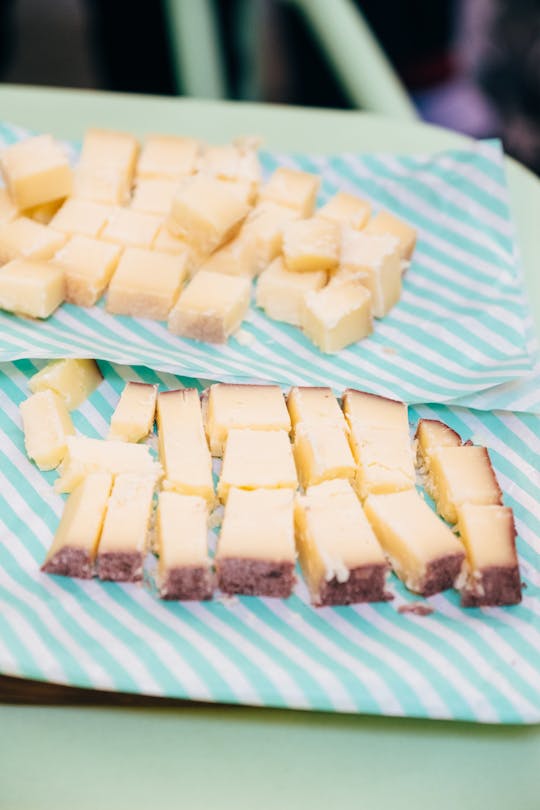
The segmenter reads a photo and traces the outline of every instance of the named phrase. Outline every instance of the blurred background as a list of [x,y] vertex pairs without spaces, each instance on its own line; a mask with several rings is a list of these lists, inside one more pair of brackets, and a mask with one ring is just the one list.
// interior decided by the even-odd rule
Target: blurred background
[[[193,92],[210,96],[342,108],[359,106],[357,96],[335,69],[337,56],[320,45],[326,32],[312,28],[304,12],[310,0],[298,3],[285,0],[89,0],[0,0],[0,81],[5,82],[162,94]],[[478,137],[502,137],[507,151],[540,174],[540,0],[344,0],[359,8],[423,119]],[[327,17],[330,31],[337,0],[311,0]],[[365,88],[378,80],[367,68],[358,79]],[[191,49],[191,66],[183,64],[181,49]],[[201,11],[205,14],[205,36],[201,36]],[[199,66],[193,79],[193,49]]]

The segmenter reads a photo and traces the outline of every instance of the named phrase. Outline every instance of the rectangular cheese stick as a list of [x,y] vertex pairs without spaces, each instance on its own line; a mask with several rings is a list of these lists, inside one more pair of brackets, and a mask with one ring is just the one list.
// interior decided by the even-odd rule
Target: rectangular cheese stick
[[112,417],[108,438],[129,442],[138,442],[147,437],[153,427],[156,406],[157,386],[131,381],[126,384]]
[[157,399],[157,418],[160,460],[164,468],[165,477],[163,488],[187,495],[197,495],[205,499],[210,506],[215,500],[212,473],[212,462],[204,431],[200,401],[198,391],[192,388],[160,393]]
[[365,513],[396,574],[410,590],[428,596],[452,587],[460,574],[465,556],[462,545],[447,525],[440,520],[414,488],[399,492],[367,496],[364,505]]
[[331,389],[327,387],[308,387],[294,386],[290,391],[287,397],[287,406],[294,430],[299,423],[331,423],[340,427],[344,432],[348,429],[341,409]]
[[458,506],[457,513],[458,519],[457,526],[461,540],[465,547],[467,558],[465,579],[460,588],[462,606],[469,607],[518,604],[521,600],[521,580],[515,542],[516,533],[513,512],[510,507],[495,505],[478,505],[469,503]]
[[462,440],[458,433],[442,422],[437,420],[420,419],[418,423],[415,436],[417,452],[417,465],[421,472],[428,473],[432,453],[439,447],[454,446],[462,446]]
[[142,579],[144,558],[147,550],[148,533],[153,506],[153,496],[155,485],[155,478],[151,476],[142,476],[130,473],[123,473],[116,476],[108,503],[107,510],[97,554],[97,572],[100,579],[117,581],[134,582]]
[[207,542],[208,520],[208,506],[203,498],[171,492],[161,492],[159,497],[156,526],[156,550],[159,555],[158,567],[161,598],[172,600],[203,600],[211,598],[214,584],[209,562]]
[[50,389],[33,395],[19,405],[23,424],[25,445],[27,454],[37,465],[41,470],[49,470],[58,466],[64,457],[66,450],[66,439],[68,435],[73,435],[75,430],[64,400]]
[[52,543],[41,570],[47,573],[88,579],[93,576],[96,552],[101,533],[113,480],[109,472],[90,473],[73,491],[66,502],[61,520]]
[[221,474],[217,490],[220,500],[226,502],[231,487],[249,490],[264,488],[276,489],[281,488],[296,489],[298,484],[297,475],[290,442],[286,431],[267,431],[244,429],[232,429],[228,434]]
[[330,422],[309,423],[304,422],[296,424],[293,450],[300,483],[304,488],[336,478],[353,479],[355,472],[355,465],[346,434],[341,426]]
[[333,480],[308,488],[305,495],[297,496],[295,510],[296,539],[302,570],[315,605],[340,605],[361,602],[384,601],[390,598],[385,589],[388,566],[380,545],[349,482],[342,480]]

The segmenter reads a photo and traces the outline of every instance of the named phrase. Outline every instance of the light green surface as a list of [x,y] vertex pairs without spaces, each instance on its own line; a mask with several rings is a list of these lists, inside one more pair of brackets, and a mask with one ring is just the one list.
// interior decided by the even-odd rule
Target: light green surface
[[[540,799],[540,727],[503,728],[455,724],[220,708],[165,710],[89,709],[0,707],[0,809],[5,810],[82,810],[98,808],[138,810],[149,806],[199,808],[261,808],[367,808],[475,808],[537,810]],[[262,133],[269,148],[330,152],[338,150],[415,152],[460,146],[464,139],[445,131],[413,123],[396,123],[368,114],[320,111],[181,100],[109,96],[92,93],[0,88],[1,118],[61,136],[77,138],[88,125],[123,127],[142,134],[148,131],[181,131],[214,140],[225,140],[239,133]],[[521,248],[537,317],[540,321],[540,245],[536,235],[540,214],[540,184],[520,166],[509,164],[509,177]]]

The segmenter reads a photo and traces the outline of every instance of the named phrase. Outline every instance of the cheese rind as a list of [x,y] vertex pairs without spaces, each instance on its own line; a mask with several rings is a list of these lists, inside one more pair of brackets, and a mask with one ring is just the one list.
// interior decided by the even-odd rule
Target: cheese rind
[[65,297],[68,302],[81,306],[88,307],[93,306],[103,294],[111,279],[118,263],[122,250],[121,246],[107,243],[97,239],[76,234],[68,239],[67,243],[57,252],[54,258],[54,264],[63,269],[66,287]]
[[412,256],[416,243],[417,232],[412,226],[403,220],[386,211],[381,211],[366,224],[364,232],[367,234],[380,235],[390,235],[394,236],[399,240],[401,256],[405,260],[410,260]]
[[271,202],[291,208],[304,217],[312,216],[314,211],[316,198],[321,180],[319,176],[294,169],[279,167],[272,175],[269,180],[260,191],[259,200],[263,202]]
[[314,424],[321,423],[325,424],[329,422],[340,427],[346,433],[347,427],[343,413],[335,396],[329,387],[308,387],[296,386],[291,388],[287,397],[287,406],[291,419],[293,431],[299,423]]
[[65,504],[63,513],[52,543],[47,554],[41,570],[47,573],[88,579],[93,576],[96,553],[104,521],[113,479],[109,472],[90,473],[71,494]]
[[282,258],[277,258],[260,275],[257,283],[256,294],[256,304],[263,309],[270,318],[297,326],[301,325],[301,315],[305,293],[322,289],[326,285],[327,273],[323,270],[311,272],[294,273],[286,269]]
[[333,278],[333,282],[343,279],[356,279],[371,292],[373,316],[383,318],[400,300],[402,289],[402,261],[398,239],[390,235],[380,236],[368,234],[344,227],[342,231],[341,251],[339,268]]
[[370,292],[359,283],[350,280],[328,285],[320,290],[308,292],[304,297],[300,320],[303,331],[323,353],[334,353],[368,336],[373,328]]
[[315,216],[329,220],[338,224],[359,230],[367,223],[371,213],[371,206],[369,202],[349,193],[343,192],[338,192],[325,204],[315,212]]
[[291,272],[311,272],[319,270],[331,270],[337,267],[340,250],[340,230],[337,224],[331,221],[315,217],[313,218],[289,222],[283,228],[283,256],[285,267]]
[[453,586],[460,574],[464,560],[463,547],[452,531],[434,513],[414,488],[390,494],[369,494],[364,503],[365,513],[396,574],[410,590],[428,596]]
[[136,169],[137,178],[166,178],[176,181],[194,173],[200,148],[199,142],[192,138],[168,135],[150,135],[146,139],[141,152]]
[[217,490],[218,496],[222,502],[226,501],[231,488],[250,490],[262,488],[277,489],[285,488],[295,490],[298,484],[298,480],[290,442],[286,431],[271,431],[244,429],[233,429],[229,431],[226,444],[221,474]]
[[336,478],[353,479],[355,472],[355,463],[348,442],[346,434],[341,425],[330,422],[313,422],[309,423],[297,423],[295,427],[293,450],[300,484],[305,488]]
[[224,343],[231,334],[239,327],[249,308],[251,289],[250,279],[239,276],[234,276],[200,270],[180,295],[169,315],[168,327],[171,332],[196,340],[213,343]]
[[31,317],[44,319],[49,317],[64,301],[66,288],[63,269],[51,263],[19,259],[15,259],[4,265],[0,270],[0,308],[11,312]]
[[138,382],[131,381],[126,384],[111,418],[110,428],[108,438],[129,442],[138,442],[147,437],[152,430],[156,408],[157,386]]
[[417,447],[417,462],[420,469],[425,473],[429,470],[431,457],[432,453],[439,447],[452,446],[462,446],[462,440],[458,433],[442,422],[437,420],[420,419],[418,423],[415,436]]
[[187,254],[175,255],[139,248],[128,247],[124,250],[110,282],[106,300],[107,312],[165,321],[178,298],[187,275]]
[[103,382],[103,377],[95,360],[89,359],[73,359],[69,358],[49,362],[41,370],[31,377],[28,383],[30,391],[34,393],[45,390],[50,389],[57,393],[64,399],[69,410],[75,409]]
[[83,199],[71,198],[64,202],[50,222],[50,227],[68,235],[78,234],[96,238],[104,228],[111,210],[109,206]]
[[19,218],[0,226],[0,266],[14,259],[45,260],[51,259],[56,252],[60,249],[67,239],[66,235],[55,231],[26,217]]
[[66,436],[75,434],[75,430],[67,409],[65,402],[61,397],[50,390],[46,390],[32,395],[20,404],[20,409],[23,425],[25,446],[27,454],[37,465],[41,470],[49,470],[58,466],[64,457],[66,450]]
[[57,142],[49,135],[39,135],[16,143],[2,150],[0,154],[0,169],[12,199],[19,209],[25,209],[68,196],[72,190],[72,172],[65,154]]

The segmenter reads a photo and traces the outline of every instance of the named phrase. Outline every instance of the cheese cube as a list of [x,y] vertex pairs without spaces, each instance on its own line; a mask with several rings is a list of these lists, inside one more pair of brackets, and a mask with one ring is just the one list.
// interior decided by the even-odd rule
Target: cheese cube
[[287,270],[281,258],[277,258],[261,274],[258,280],[256,290],[256,304],[263,309],[270,318],[297,326],[301,326],[301,314],[306,293],[322,289],[325,285],[327,280],[327,274],[325,270],[297,273]]
[[310,272],[320,270],[333,270],[338,264],[340,245],[340,229],[336,223],[315,217],[311,219],[306,219],[287,223],[283,230],[283,255],[285,266],[289,271],[300,272]]
[[164,321],[177,299],[187,274],[187,254],[177,256],[170,254],[136,248],[127,248],[120,259],[109,286],[106,302],[107,312]]
[[217,273],[224,273],[230,275],[235,275],[252,277],[254,273],[254,246],[239,233],[237,236],[210,255],[202,264],[199,269]]
[[139,211],[164,216],[168,215],[175,195],[178,188],[178,182],[166,179],[153,179],[140,179],[135,186],[131,203],[131,209]]
[[361,602],[384,601],[390,598],[385,589],[388,566],[384,554],[348,481],[342,480],[332,480],[308,488],[305,494],[297,496],[295,507],[295,532],[301,567],[315,605],[340,605]]
[[82,199],[72,198],[65,201],[53,218],[50,224],[54,230],[70,235],[78,234],[90,237],[97,237],[105,226],[111,211],[109,206]]
[[0,155],[0,169],[14,204],[21,210],[66,197],[72,193],[72,172],[66,156],[61,148],[50,135],[41,135],[21,141],[3,149]]
[[396,217],[389,212],[385,211],[381,211],[370,220],[364,229],[366,234],[383,236],[390,235],[398,239],[399,243],[401,256],[405,260],[410,260],[412,256],[416,243],[417,233],[415,229],[406,222]]
[[65,297],[68,302],[81,306],[89,307],[94,305],[99,299],[107,287],[115,269],[121,254],[121,246],[106,243],[86,236],[74,235],[54,257],[54,263],[63,269],[66,283],[66,293]]
[[192,138],[168,135],[150,135],[146,140],[142,149],[136,169],[137,178],[168,178],[175,181],[194,173],[200,148],[199,142]]
[[257,186],[261,180],[261,169],[256,149],[244,147],[236,144],[227,144],[215,146],[207,146],[199,162],[199,170],[203,173],[225,180],[246,180]]
[[409,427],[407,406],[404,402],[390,399],[385,397],[354,389],[346,389],[342,394],[343,409],[349,424],[353,423],[363,430],[375,429],[388,430],[397,430],[408,434]]
[[355,474],[355,464],[346,435],[341,425],[328,422],[297,423],[295,429],[293,451],[300,483],[304,488],[337,478],[342,478],[352,480]]
[[133,175],[139,151],[139,145],[137,140],[132,134],[113,130],[90,128],[85,133],[80,158],[80,164],[89,167],[109,166],[118,168],[131,177]]
[[291,427],[290,419],[281,390],[278,385],[247,385],[218,383],[211,386],[208,393],[205,418],[207,434],[212,455],[222,456],[229,431],[234,428],[272,431],[281,430],[289,432]]
[[227,183],[201,174],[187,180],[182,184],[174,197],[167,225],[173,234],[183,238],[203,252],[210,252],[216,249],[230,238],[248,213],[249,207],[235,192],[230,190]]
[[322,289],[309,292],[305,295],[301,311],[300,324],[305,333],[322,352],[333,353],[368,336],[373,328],[370,291],[358,283],[343,281],[328,285]]
[[152,244],[152,249],[161,252],[176,255],[189,252],[193,249],[185,240],[172,234],[165,225],[161,225]]
[[391,236],[375,236],[343,227],[340,265],[332,280],[351,279],[357,280],[371,292],[373,316],[383,318],[400,299],[402,290],[402,262],[397,239]]
[[431,457],[434,451],[440,447],[453,446],[462,446],[462,440],[458,433],[442,422],[435,420],[421,419],[418,423],[415,437],[417,448],[417,463],[422,472],[427,473],[429,470]]
[[281,253],[283,241],[283,229],[286,223],[299,218],[300,214],[293,209],[270,202],[263,202],[258,205],[250,212],[241,229],[240,236],[244,241],[252,245],[254,252],[253,263],[253,275],[256,275],[266,268],[271,261]]
[[116,208],[109,216],[100,236],[102,240],[129,247],[150,248],[156,238],[162,219],[158,216],[122,208]]
[[18,217],[19,212],[17,207],[12,200],[7,189],[5,188],[0,188],[0,225],[11,222]]
[[49,225],[51,221],[60,208],[65,203],[63,198],[59,200],[55,200],[24,210],[23,215],[43,225]]
[[21,217],[0,227],[0,266],[11,260],[19,258],[43,260],[51,259],[66,241],[66,236],[53,230],[46,226],[37,223],[25,217]]
[[75,169],[73,183],[73,198],[82,199],[108,205],[124,205],[129,201],[131,190],[131,177],[125,170],[114,165],[105,164],[101,165],[87,165],[81,164]]
[[381,494],[409,489],[415,486],[414,456],[408,432],[381,428],[362,428],[351,419],[350,423],[350,438],[351,446],[356,463],[355,487],[359,496],[363,501],[370,493]]
[[65,283],[63,270],[59,267],[46,262],[23,260],[13,260],[4,265],[0,270],[0,308],[11,312],[35,318],[48,318],[64,300],[65,294]]
[[87,579],[93,576],[95,560],[113,480],[111,473],[99,472],[88,475],[71,494],[66,502],[61,520],[41,570],[47,573]]
[[249,308],[251,287],[249,279],[238,276],[233,276],[200,270],[181,294],[169,315],[168,326],[171,332],[196,340],[213,343],[224,343],[231,334],[239,327]]
[[41,470],[49,470],[58,466],[64,457],[66,450],[66,437],[75,433],[75,431],[64,400],[57,394],[52,391],[46,390],[32,395],[20,404],[20,409],[23,425],[25,445],[27,454],[37,465]]
[[260,201],[270,201],[296,210],[303,217],[311,217],[314,211],[316,198],[320,183],[320,177],[303,171],[280,167],[273,174],[267,183],[262,187],[259,198]]
[[231,429],[226,443],[222,469],[217,491],[219,499],[225,503],[232,487],[240,489],[252,490],[261,488],[278,489],[282,488],[295,490],[298,484],[298,480],[290,442],[286,431],[270,431],[246,429]]
[[28,383],[30,391],[34,393],[39,391],[52,390],[63,398],[69,410],[77,409],[102,382],[103,378],[96,361],[89,359],[73,359],[56,360],[47,363],[41,370],[31,377]]
[[131,381],[125,386],[111,419],[108,439],[113,439],[129,442],[138,442],[146,438],[153,428],[156,406],[157,386]]
[[331,389],[326,387],[300,387],[294,386],[290,391],[287,397],[287,406],[294,430],[298,424],[303,422],[307,424],[331,423],[339,427],[346,433],[347,427],[343,413]]
[[314,212],[316,216],[329,220],[338,224],[359,230],[363,228],[369,219],[371,212],[371,206],[369,202],[354,195],[344,192],[338,192],[325,204]]

